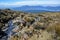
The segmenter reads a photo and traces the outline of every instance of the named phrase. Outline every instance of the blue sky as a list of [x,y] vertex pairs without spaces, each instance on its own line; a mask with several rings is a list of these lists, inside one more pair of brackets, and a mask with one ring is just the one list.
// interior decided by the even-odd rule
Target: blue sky
[[32,5],[36,5],[49,6],[60,6],[60,0],[0,0],[0,6],[8,7],[11,6],[15,6],[19,7],[17,6],[29,5],[34,6]]

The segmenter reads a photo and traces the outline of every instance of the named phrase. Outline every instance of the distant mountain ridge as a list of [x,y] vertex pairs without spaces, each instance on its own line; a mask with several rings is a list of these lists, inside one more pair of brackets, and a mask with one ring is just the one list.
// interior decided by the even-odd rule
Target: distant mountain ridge
[[60,6],[22,6],[20,7],[16,7],[11,9],[16,10],[27,12],[44,12],[48,11],[55,12],[60,12]]

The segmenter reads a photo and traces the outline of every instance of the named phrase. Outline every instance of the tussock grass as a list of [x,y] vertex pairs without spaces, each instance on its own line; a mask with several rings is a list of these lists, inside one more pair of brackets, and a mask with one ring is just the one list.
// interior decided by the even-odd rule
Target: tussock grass
[[48,26],[47,29],[47,31],[55,31],[57,35],[59,35],[60,37],[60,23],[57,23],[51,26]]

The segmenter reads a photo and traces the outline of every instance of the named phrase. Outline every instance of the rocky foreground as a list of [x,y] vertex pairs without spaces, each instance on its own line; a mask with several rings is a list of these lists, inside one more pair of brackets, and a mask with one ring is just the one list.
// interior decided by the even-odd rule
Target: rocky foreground
[[[60,12],[45,12],[33,14],[34,13],[26,13],[18,11],[14,11],[9,9],[4,9],[6,10],[0,10],[0,27],[2,30],[2,31],[6,32],[7,36],[8,34],[7,40],[60,40]],[[1,40],[4,38],[2,36]]]

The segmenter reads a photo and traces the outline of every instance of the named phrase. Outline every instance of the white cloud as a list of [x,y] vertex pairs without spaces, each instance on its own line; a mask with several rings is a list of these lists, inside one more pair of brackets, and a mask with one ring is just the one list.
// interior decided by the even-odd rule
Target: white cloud
[[1,1],[0,6],[2,5],[3,6],[17,6],[28,5],[54,5],[52,4],[59,5],[60,3],[60,2],[56,1],[20,1],[22,2],[18,2],[6,3],[2,2]]

